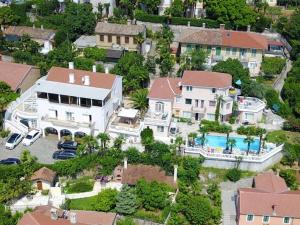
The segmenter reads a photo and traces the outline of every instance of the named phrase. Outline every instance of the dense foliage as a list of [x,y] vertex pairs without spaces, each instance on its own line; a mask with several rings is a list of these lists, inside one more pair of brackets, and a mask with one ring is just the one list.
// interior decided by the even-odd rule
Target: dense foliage
[[237,133],[241,135],[242,135],[259,136],[266,133],[266,130],[262,128],[253,126],[241,126],[237,128]]
[[278,57],[264,57],[262,62],[261,69],[263,73],[263,75],[267,78],[271,78],[275,75],[276,75],[280,74],[283,69],[285,65],[285,59]]
[[228,133],[232,131],[232,127],[228,125],[221,123],[220,123],[217,121],[201,120],[200,128],[200,132],[206,132],[204,133],[211,132],[224,133]]

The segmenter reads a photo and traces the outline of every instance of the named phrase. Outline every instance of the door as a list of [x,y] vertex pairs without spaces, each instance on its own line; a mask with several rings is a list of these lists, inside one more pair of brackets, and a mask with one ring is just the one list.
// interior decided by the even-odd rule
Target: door
[[199,119],[199,113],[195,113],[195,120],[198,121]]
[[43,188],[42,181],[37,181],[37,189],[39,190],[43,190]]
[[216,55],[219,56],[221,55],[221,47],[216,47]]

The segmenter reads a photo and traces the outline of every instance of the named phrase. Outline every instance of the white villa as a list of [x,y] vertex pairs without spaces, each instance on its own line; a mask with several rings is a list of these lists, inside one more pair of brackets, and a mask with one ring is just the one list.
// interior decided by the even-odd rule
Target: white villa
[[77,135],[96,135],[101,132],[105,131],[111,116],[121,103],[122,99],[122,78],[118,76],[96,72],[95,65],[93,68],[93,72],[74,69],[73,63],[69,63],[69,68],[52,67],[47,76],[38,80],[35,85],[10,106],[6,115],[6,128],[19,133],[25,133],[30,129],[19,122],[22,120],[28,120],[31,127],[42,129],[44,137],[48,132],[57,134],[59,140],[63,134],[72,135],[73,139]]
[[240,123],[244,123],[247,122],[250,124],[255,124],[261,121],[263,117],[263,113],[266,106],[265,102],[257,98],[239,96],[238,99],[238,119]]

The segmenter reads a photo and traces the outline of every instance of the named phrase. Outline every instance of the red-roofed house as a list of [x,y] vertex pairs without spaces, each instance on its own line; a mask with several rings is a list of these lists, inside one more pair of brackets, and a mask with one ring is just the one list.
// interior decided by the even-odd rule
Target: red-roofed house
[[230,97],[229,91],[232,86],[232,78],[229,74],[205,71],[185,71],[182,78],[159,78],[154,80],[148,95],[149,103],[149,110],[144,120],[145,127],[149,127],[154,131],[154,135],[158,137],[164,136],[168,136],[170,130],[173,129],[171,121],[172,115],[196,120],[206,119],[210,120],[214,120],[217,103],[217,97],[222,96],[222,101],[220,111],[220,119],[223,121],[228,120],[232,112],[233,98],[236,96]]
[[225,26],[221,24],[219,29],[209,29],[203,28],[200,30],[194,30],[190,29],[186,32],[182,32],[180,39],[179,37],[180,47],[180,52],[181,54],[190,52],[194,49],[201,48],[205,50],[208,54],[208,66],[214,66],[217,62],[225,60],[229,58],[237,59],[245,66],[243,67],[249,68],[250,73],[253,75],[258,75],[261,66],[263,54],[268,48],[268,39],[259,33],[238,31],[225,30]]
[[254,178],[253,188],[242,188],[238,190],[237,205],[237,219],[238,225],[262,225],[264,224],[275,225],[287,224],[300,225],[300,191],[289,191],[284,180],[280,177],[271,173],[263,173]]

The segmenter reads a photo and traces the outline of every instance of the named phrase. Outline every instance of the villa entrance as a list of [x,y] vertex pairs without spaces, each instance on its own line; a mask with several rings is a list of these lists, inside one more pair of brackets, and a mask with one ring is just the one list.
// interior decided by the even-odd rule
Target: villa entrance
[[37,189],[39,190],[43,190],[43,188],[42,181],[37,181]]

